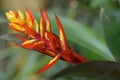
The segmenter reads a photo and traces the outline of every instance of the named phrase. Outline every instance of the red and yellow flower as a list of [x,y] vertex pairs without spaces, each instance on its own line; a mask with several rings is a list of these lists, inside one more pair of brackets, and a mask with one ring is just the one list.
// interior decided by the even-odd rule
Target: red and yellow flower
[[9,26],[13,29],[27,36],[27,38],[23,37],[18,34],[16,36],[23,42],[20,44],[16,44],[23,48],[28,49],[35,50],[43,53],[44,54],[54,57],[51,61],[42,68],[36,72],[39,73],[43,72],[52,66],[60,59],[68,62],[77,64],[82,62],[86,62],[87,60],[83,57],[76,53],[68,44],[66,40],[65,32],[64,31],[61,23],[58,17],[58,16],[55,15],[55,16],[59,31],[59,36],[53,33],[51,28],[51,24],[47,13],[44,9],[44,11],[40,10],[41,19],[40,20],[40,26],[38,23],[35,18],[30,11],[31,10],[26,9],[26,15],[24,15],[19,9],[18,12],[10,11],[6,13],[6,15],[9,21],[10,21]]

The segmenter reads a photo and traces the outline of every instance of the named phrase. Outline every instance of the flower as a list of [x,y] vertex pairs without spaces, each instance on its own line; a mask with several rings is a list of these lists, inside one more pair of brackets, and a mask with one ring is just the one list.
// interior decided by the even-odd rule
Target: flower
[[45,11],[40,10],[41,19],[40,20],[40,26],[33,15],[28,8],[27,10],[26,8],[26,15],[24,15],[19,9],[18,12],[16,12],[12,11],[6,12],[6,15],[9,21],[10,21],[9,26],[13,29],[27,36],[27,38],[23,37],[18,34],[16,35],[22,42],[21,44],[17,44],[17,45],[26,49],[29,49],[38,51],[43,53],[44,54],[54,57],[53,59],[48,62],[45,66],[36,72],[36,73],[40,73],[43,72],[48,69],[52,66],[60,59],[68,62],[77,64],[82,62],[86,62],[87,60],[83,57],[76,53],[68,44],[66,40],[65,32],[64,31],[61,23],[58,17],[58,16],[55,15],[55,16],[59,31],[59,36],[55,34],[52,32],[50,20],[46,11],[44,10]]

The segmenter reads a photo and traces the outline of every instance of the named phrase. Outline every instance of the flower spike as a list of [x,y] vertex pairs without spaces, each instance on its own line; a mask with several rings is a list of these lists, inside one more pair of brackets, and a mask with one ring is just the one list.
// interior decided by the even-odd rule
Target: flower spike
[[23,34],[28,38],[25,38],[21,36],[18,34],[14,35],[18,38],[23,42],[19,44],[16,44],[16,46],[19,46],[23,48],[31,50],[35,50],[42,53],[52,57],[54,58],[48,62],[50,63],[47,64],[36,72],[36,74],[42,73],[43,72],[47,70],[55,64],[59,59],[62,60],[72,63],[77,64],[88,61],[84,57],[78,54],[68,45],[65,34],[64,30],[59,18],[55,14],[55,16],[59,31],[59,36],[52,32],[50,20],[46,11],[43,12],[41,8],[40,13],[41,16],[40,23],[39,25],[35,18],[32,14],[29,9],[26,9],[26,15],[24,15],[19,9],[18,12],[16,12],[12,11],[6,12],[6,15],[9,21],[10,21],[9,26],[14,29],[14,30]]

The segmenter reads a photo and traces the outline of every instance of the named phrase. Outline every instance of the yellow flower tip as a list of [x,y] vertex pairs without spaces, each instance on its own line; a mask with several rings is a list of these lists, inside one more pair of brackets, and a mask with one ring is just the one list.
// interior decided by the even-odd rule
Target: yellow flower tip
[[23,13],[19,10],[18,9],[18,14],[20,19],[23,20],[25,19],[23,18],[25,18]]
[[11,13],[7,12],[6,13],[6,18],[7,16],[8,20],[10,20],[14,17],[13,16]]
[[15,12],[10,10],[9,13],[16,18],[18,17],[18,14]]
[[46,21],[46,25],[47,23],[46,27],[46,31],[51,32],[52,32],[50,20],[46,11],[47,10],[44,10],[44,14]]
[[17,22],[18,21],[17,18],[17,14],[11,11],[7,12],[6,11],[6,16],[9,21],[12,22]]
[[23,27],[17,24],[13,23],[9,23],[8,25],[15,30],[19,32],[24,32],[25,30]]
[[38,24],[35,18],[30,10],[26,8],[26,22],[29,27],[34,30],[38,30],[36,31],[39,32],[38,29],[38,27],[39,29]]
[[17,18],[18,14],[17,13],[10,10],[7,12],[6,11],[6,16],[9,16]]
[[21,44],[24,45],[33,43],[37,40],[34,39],[30,40],[28,40]]
[[9,10],[9,13],[15,13],[11,10]]
[[32,25],[34,23],[35,19],[33,15],[30,10],[26,8],[26,16],[28,20],[28,21],[32,22]]

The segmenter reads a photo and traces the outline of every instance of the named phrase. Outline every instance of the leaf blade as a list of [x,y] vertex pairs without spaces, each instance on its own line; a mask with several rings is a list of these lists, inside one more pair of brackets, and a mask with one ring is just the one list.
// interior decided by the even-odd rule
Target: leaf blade
[[119,73],[120,75],[120,63],[105,61],[95,61],[91,62],[83,63],[73,67],[69,67],[65,69],[53,76],[50,80],[52,80],[58,78],[62,76],[76,76],[88,78],[104,79],[107,80],[119,80],[120,78]]
[[120,20],[120,14],[119,16],[120,12],[120,11],[110,10],[104,10],[104,11],[102,15],[102,26],[105,38],[108,46],[111,51],[115,56],[115,57],[119,58],[120,54],[119,55],[120,51],[120,44],[119,46],[120,42],[120,36],[119,38],[120,34],[120,26],[119,28]]

